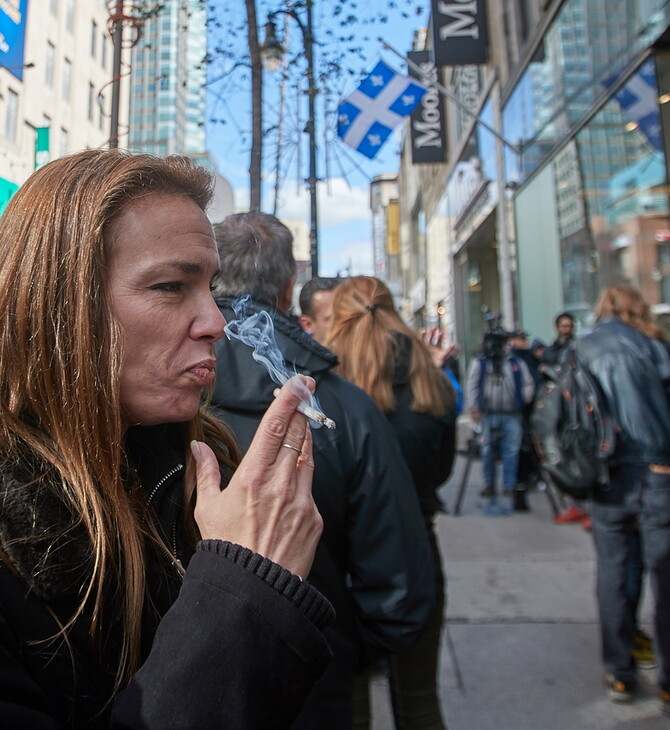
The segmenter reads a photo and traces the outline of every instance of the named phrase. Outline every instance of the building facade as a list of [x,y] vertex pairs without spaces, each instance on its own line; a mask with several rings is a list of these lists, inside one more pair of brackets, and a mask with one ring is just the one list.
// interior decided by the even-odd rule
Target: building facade
[[[483,310],[502,311],[506,328],[520,326],[544,340],[553,338],[553,318],[559,311],[571,311],[583,332],[592,325],[592,309],[600,289],[613,283],[626,282],[638,287],[657,312],[670,310],[670,236],[668,181],[670,74],[668,66],[670,3],[666,0],[490,0],[486,4],[488,23],[488,59],[483,63],[446,65],[440,69],[441,84],[458,103],[445,100],[447,163],[411,166],[408,133],[400,169],[402,243],[406,306],[416,315],[420,303],[413,293],[424,258],[426,275],[422,324],[442,323],[467,359],[476,351],[484,328]],[[425,243],[416,221],[425,218]]]
[[[113,49],[109,28],[108,3],[103,0],[8,0],[0,5],[0,211],[18,187],[35,169],[49,160],[77,150],[103,146],[109,141]],[[127,126],[127,104],[120,105],[120,118]]]
[[204,63],[207,45],[206,8],[196,0],[170,0],[162,4],[159,12],[143,22],[139,39],[132,49],[131,66],[129,146],[131,150],[160,155],[177,154],[201,155],[206,152],[205,117],[206,72]]
[[138,28],[138,37],[132,48],[130,64],[128,148],[132,151],[158,155],[185,154],[196,162],[211,169],[216,175],[214,199],[208,210],[208,214],[213,223],[218,223],[235,210],[234,192],[227,179],[216,172],[217,164],[207,150],[206,131],[206,88],[207,20],[207,4],[194,0],[169,0],[156,4],[158,11],[145,19]]

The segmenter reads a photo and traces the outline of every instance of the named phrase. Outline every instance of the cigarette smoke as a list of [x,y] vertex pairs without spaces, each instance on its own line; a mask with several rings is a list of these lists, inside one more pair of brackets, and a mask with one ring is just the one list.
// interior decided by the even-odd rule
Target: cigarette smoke
[[[252,358],[266,368],[272,380],[280,386],[284,385],[289,378],[298,373],[294,366],[290,373],[276,342],[273,322],[269,314],[263,310],[253,312],[251,306],[251,298],[248,294],[239,297],[233,301],[232,306],[236,319],[227,323],[224,330],[228,339],[237,339],[253,349]],[[304,392],[301,399],[313,408],[321,410],[318,400],[303,384]],[[320,428],[321,424],[309,418],[312,428]]]

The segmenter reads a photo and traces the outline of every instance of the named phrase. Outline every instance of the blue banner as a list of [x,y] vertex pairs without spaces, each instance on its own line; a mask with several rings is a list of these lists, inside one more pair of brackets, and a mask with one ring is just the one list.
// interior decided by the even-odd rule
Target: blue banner
[[25,31],[27,18],[28,0],[0,0],[0,66],[8,70],[19,80],[23,80]]

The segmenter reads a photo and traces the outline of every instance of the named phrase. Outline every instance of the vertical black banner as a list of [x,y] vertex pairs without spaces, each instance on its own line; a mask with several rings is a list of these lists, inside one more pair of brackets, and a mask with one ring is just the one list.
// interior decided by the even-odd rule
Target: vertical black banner
[[431,16],[434,56],[436,66],[452,65],[481,64],[488,60],[488,38],[486,16],[486,0],[468,0],[460,1],[431,0]]
[[[437,89],[431,87],[428,92],[423,96],[421,102],[412,113],[410,117],[412,161],[414,164],[423,163],[440,163],[446,160],[446,140],[443,101]],[[426,72],[431,80],[437,81],[437,68],[430,58],[428,51],[416,51],[408,53],[408,58]],[[409,75],[426,84],[426,80],[410,66]]]

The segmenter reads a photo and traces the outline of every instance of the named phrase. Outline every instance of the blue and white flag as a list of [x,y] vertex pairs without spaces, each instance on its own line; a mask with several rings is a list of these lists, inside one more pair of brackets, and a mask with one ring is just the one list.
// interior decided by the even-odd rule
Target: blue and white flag
[[396,72],[381,60],[356,90],[342,101],[338,108],[338,135],[344,142],[369,158],[373,158],[397,125],[412,112],[428,89],[414,79]]
[[[653,60],[648,60],[640,68],[624,85],[614,96],[618,103],[626,120],[638,125],[638,128],[656,150],[662,150],[662,133],[658,102],[658,94],[655,70]],[[613,74],[601,82],[608,88],[614,85],[620,74]]]

